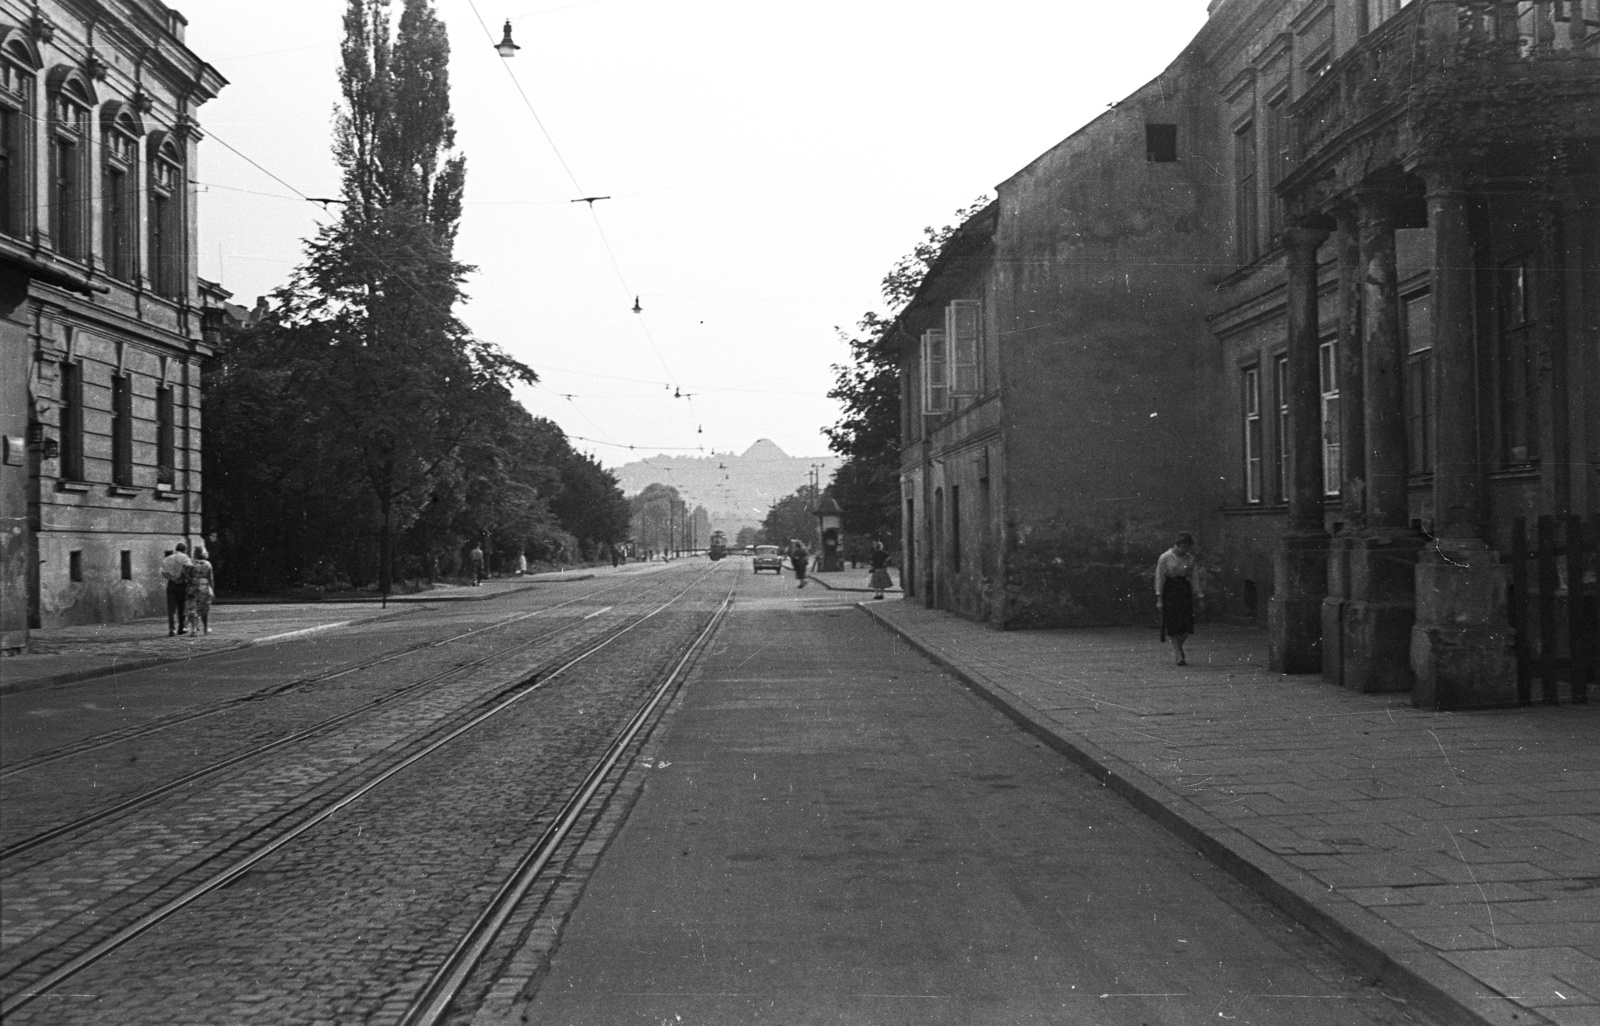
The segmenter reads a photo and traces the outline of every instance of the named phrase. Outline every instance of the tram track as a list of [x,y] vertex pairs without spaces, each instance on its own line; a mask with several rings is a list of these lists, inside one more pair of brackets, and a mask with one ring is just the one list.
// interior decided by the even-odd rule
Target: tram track
[[[532,638],[527,638],[468,662],[458,663],[359,705],[263,744],[253,746],[102,809],[0,847],[0,873],[8,860],[42,846],[83,832],[96,825],[142,809],[172,793],[289,746],[318,737],[353,720],[420,693],[442,681],[510,657],[585,624],[597,614],[591,614],[574,624],[563,624]],[[491,630],[511,625],[578,602],[593,600],[593,594],[541,610],[529,611],[442,640],[425,643],[317,678],[317,683],[379,665],[425,649],[437,647]],[[649,587],[641,597],[660,591],[661,587]],[[230,703],[207,714],[214,714],[237,703]],[[130,740],[125,738],[99,747]],[[179,722],[188,722],[200,717],[191,717]]]
[[412,1001],[397,1026],[438,1026],[450,1012],[457,998],[486,953],[503,932],[513,914],[562,845],[594,803],[609,775],[681,682],[684,673],[721,622],[732,603],[732,587],[720,606],[680,657],[671,672],[664,677],[591,766],[579,787],[570,795],[555,818],[496,889],[493,896]]
[[[432,649],[454,643],[596,598],[626,588],[634,581],[613,584],[545,608],[522,612],[444,638],[414,642],[376,657],[344,664],[319,673],[291,678],[217,703],[161,717],[132,728],[105,732],[30,757],[0,768],[0,781],[51,764],[152,735],[286,693],[324,683]],[[195,658],[202,659],[230,655],[230,650]],[[0,859],[4,858],[4,849],[0,849]]]
[[[617,627],[609,628],[599,640],[580,644],[530,675],[463,709],[413,738],[336,795],[320,795],[278,816],[270,837],[256,844],[250,852],[204,872],[203,878],[150,908],[122,915],[126,921],[95,941],[80,940],[71,945],[79,949],[72,957],[48,970],[16,992],[0,1000],[0,1017],[7,1017],[81,971],[115,953],[155,925],[169,919],[204,896],[229,885],[392,778],[547,687],[679,602],[712,574],[700,574],[663,603]],[[641,714],[635,716],[625,734],[631,740],[715,627],[731,599],[732,587],[727,598],[686,650]],[[45,950],[14,967],[7,975],[14,977],[50,955]],[[607,750],[613,767],[628,742]]]

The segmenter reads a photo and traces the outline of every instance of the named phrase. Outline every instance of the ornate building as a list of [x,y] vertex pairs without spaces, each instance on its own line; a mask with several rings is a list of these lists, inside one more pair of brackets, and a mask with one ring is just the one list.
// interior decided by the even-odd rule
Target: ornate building
[[0,383],[3,401],[4,464],[0,468],[0,561],[4,589],[0,649],[22,649],[30,627],[127,619],[160,611],[164,600],[158,565],[163,553],[200,530],[200,360],[209,353],[203,331],[206,304],[196,272],[197,109],[223,87],[225,80],[184,46],[185,19],[158,1],[0,0]]
[[[1515,702],[1505,557],[1518,518],[1596,513],[1600,492],[1600,0],[1213,0],[1207,25],[1166,72],[999,185],[997,202],[953,240],[893,329],[901,343],[906,422],[902,466],[908,583],[922,601],[1006,626],[1135,622],[1151,619],[1150,565],[1179,529],[1198,534],[1215,614],[1269,625],[1272,665],[1362,690],[1406,690],[1431,707]],[[1561,581],[1542,586],[1580,632],[1584,608]]]

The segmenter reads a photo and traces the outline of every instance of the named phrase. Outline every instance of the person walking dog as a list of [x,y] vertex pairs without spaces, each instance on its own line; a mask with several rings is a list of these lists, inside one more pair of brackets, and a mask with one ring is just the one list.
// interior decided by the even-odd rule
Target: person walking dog
[[1194,615],[1197,602],[1203,598],[1199,583],[1199,575],[1194,553],[1194,540],[1192,534],[1184,532],[1177,535],[1172,547],[1159,557],[1155,571],[1156,603],[1161,616],[1161,641],[1171,640],[1177,666],[1187,665],[1184,643],[1194,632]]
[[875,590],[874,600],[880,600],[884,599],[885,590],[893,586],[893,582],[888,570],[889,554],[885,549],[881,541],[874,540],[870,557],[871,573],[869,579],[869,586]]
[[186,634],[186,623],[187,572],[191,561],[187,553],[187,543],[179,542],[171,553],[163,558],[160,565],[160,571],[166,583],[166,593],[169,628],[169,636]]

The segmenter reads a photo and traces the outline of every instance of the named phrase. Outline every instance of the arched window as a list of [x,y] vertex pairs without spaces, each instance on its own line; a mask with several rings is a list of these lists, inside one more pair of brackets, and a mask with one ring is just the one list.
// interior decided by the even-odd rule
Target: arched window
[[150,149],[148,225],[149,235],[149,273],[152,286],[159,295],[177,299],[185,293],[183,277],[184,257],[183,232],[184,179],[181,152],[173,137],[165,136],[154,142]]
[[93,98],[80,74],[70,73],[59,78],[50,94],[50,235],[56,252],[69,259],[82,260],[87,256],[87,227],[89,203],[87,152],[89,137],[89,119]]
[[106,272],[112,277],[130,283],[135,276],[137,178],[140,126],[129,111],[112,107],[103,114],[102,207],[102,238]]
[[34,93],[38,63],[26,42],[16,33],[0,49],[0,233],[19,237],[26,236],[32,222],[32,204],[30,200],[32,139],[31,127],[35,120]]

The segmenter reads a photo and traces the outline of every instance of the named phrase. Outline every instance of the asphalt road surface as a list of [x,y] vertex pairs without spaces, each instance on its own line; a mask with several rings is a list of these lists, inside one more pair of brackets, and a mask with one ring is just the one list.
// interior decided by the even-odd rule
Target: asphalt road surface
[[737,605],[668,721],[646,789],[573,910],[531,1003],[484,1011],[480,1023],[601,1024],[1130,1024],[1349,1024],[1419,1022],[1421,1016],[1372,988],[1319,941],[1014,725],[849,606],[860,596],[796,589],[791,579],[744,578]]

